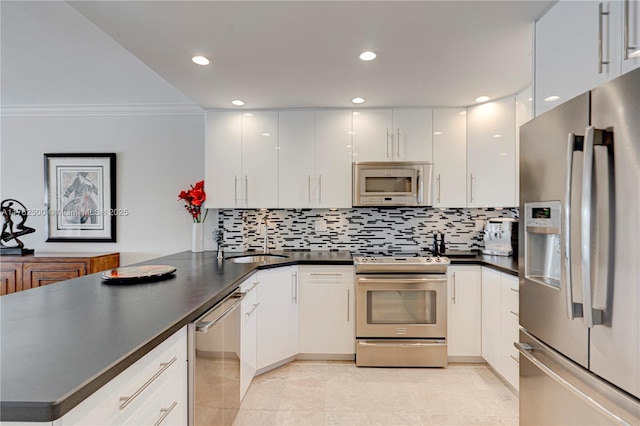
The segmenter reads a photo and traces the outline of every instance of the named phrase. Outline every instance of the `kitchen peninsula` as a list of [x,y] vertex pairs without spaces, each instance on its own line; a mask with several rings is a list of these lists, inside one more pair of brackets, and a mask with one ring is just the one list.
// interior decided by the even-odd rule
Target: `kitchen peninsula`
[[[116,285],[103,282],[98,273],[40,288],[4,296],[0,299],[1,307],[2,346],[1,385],[2,400],[0,413],[2,421],[49,422],[62,417],[137,361],[231,293],[255,270],[291,265],[352,265],[351,253],[346,251],[286,252],[289,257],[266,264],[245,264],[217,260],[215,252],[194,253],[184,252],[151,260],[140,264],[165,264],[175,266],[178,271],[167,279],[130,285]],[[473,263],[491,266],[515,275],[512,258],[498,259],[481,255],[477,258],[453,259],[453,263]]]

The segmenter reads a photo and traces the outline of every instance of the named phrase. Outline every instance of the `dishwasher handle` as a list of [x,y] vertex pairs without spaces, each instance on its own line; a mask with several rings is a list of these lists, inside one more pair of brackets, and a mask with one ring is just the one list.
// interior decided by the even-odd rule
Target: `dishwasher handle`
[[[243,299],[246,295],[246,293],[237,291],[233,293],[226,298],[215,307],[201,317],[202,318],[206,317],[217,310],[221,310],[223,312],[214,319],[210,321],[204,321],[198,320],[195,325],[196,331],[205,333],[212,327],[224,319],[232,313],[241,303]],[[236,299],[235,300],[232,305],[225,309],[221,306],[232,299]]]

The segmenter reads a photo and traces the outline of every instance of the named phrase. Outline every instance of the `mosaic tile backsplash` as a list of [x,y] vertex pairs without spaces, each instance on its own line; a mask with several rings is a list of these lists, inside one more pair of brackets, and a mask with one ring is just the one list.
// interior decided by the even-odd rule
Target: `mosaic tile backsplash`
[[269,248],[273,250],[346,250],[354,252],[370,251],[391,252],[410,252],[423,251],[432,247],[434,233],[445,232],[446,250],[465,250],[480,249],[484,247],[483,232],[476,230],[476,221],[499,217],[518,218],[518,208],[492,209],[444,209],[405,207],[391,208],[360,208],[333,210],[324,209],[256,210],[244,210],[222,209],[218,211],[218,228],[223,231],[223,248],[225,252],[238,252],[252,250],[262,250],[264,241],[264,230],[259,223],[266,217],[269,229]]

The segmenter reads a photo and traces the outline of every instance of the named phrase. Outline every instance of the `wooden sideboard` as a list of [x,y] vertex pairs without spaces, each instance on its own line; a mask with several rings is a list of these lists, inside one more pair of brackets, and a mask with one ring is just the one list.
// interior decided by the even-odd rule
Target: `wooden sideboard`
[[90,274],[118,267],[120,262],[118,253],[84,253],[80,252],[70,253],[41,252],[23,256],[0,256],[0,295],[8,294]]

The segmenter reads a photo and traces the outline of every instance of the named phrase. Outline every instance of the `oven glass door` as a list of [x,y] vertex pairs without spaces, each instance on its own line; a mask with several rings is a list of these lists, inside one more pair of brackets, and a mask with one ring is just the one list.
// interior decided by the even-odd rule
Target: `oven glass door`
[[417,196],[418,188],[418,170],[410,168],[402,169],[365,169],[362,171],[360,185],[360,195],[365,196],[391,196],[395,195],[404,196]]
[[446,277],[438,277],[415,275],[359,275],[357,279],[357,337],[366,338],[380,337],[445,338],[447,326],[446,321]]

